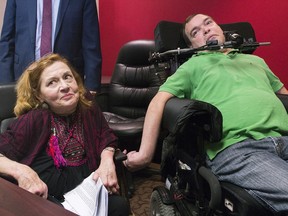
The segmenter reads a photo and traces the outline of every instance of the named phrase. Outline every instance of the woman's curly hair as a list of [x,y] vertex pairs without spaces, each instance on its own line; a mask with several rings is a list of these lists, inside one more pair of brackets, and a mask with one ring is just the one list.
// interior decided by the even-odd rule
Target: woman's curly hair
[[92,101],[90,101],[85,97],[86,91],[82,80],[80,76],[68,61],[68,60],[58,54],[49,54],[34,62],[28,66],[19,79],[16,86],[17,95],[17,99],[16,104],[14,108],[14,112],[16,116],[19,116],[26,113],[31,110],[37,108],[42,107],[43,103],[37,98],[40,94],[40,84],[41,86],[40,79],[42,74],[45,69],[50,66],[56,62],[61,62],[67,65],[71,71],[78,85],[79,91],[79,102],[80,106],[89,107],[92,105]]

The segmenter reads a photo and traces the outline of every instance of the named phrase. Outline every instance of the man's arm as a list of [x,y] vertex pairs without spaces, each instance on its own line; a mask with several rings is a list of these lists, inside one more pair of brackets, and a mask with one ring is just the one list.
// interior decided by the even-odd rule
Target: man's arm
[[139,152],[134,151],[127,153],[127,160],[125,164],[129,170],[137,170],[146,167],[151,161],[153,157],[157,143],[157,139],[159,134],[163,113],[164,108],[166,103],[169,99],[173,97],[173,95],[169,93],[165,92],[158,92],[154,97],[150,103],[145,118],[144,126],[141,143],[140,147]]
[[288,90],[283,86],[280,90],[277,91],[277,93],[282,94],[288,94]]

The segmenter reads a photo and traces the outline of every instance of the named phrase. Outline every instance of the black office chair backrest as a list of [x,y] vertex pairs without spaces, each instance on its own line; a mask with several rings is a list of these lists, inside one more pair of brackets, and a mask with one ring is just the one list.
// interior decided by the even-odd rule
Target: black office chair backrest
[[[181,23],[174,22],[163,20],[158,23],[154,31],[155,45],[155,52],[163,52],[179,48],[187,48],[187,46],[182,35],[183,27]],[[236,23],[223,24],[219,24],[225,33],[228,31],[236,33],[243,37],[244,42],[249,42],[251,43],[256,42],[256,38],[254,30],[251,24],[247,22],[234,22]],[[256,49],[252,47],[251,49],[244,52],[246,53],[251,53]]]
[[16,98],[15,84],[11,83],[13,84],[0,84],[0,131],[1,133],[5,131],[7,127],[10,123],[15,117],[15,115],[13,111],[16,103]]
[[134,40],[123,45],[119,52],[115,67],[111,79],[109,93],[109,111],[128,118],[136,118],[145,116],[147,108],[151,100],[157,92],[161,84],[166,80],[167,76],[164,68],[157,66],[157,67],[149,61],[150,54],[155,51],[155,45],[153,40]]

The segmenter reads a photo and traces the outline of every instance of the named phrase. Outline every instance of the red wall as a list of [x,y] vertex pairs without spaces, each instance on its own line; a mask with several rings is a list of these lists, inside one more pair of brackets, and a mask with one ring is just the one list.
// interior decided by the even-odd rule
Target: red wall
[[271,42],[270,46],[261,47],[254,53],[265,59],[269,66],[274,72],[284,83],[288,88],[288,76],[285,74],[288,69],[288,45],[286,41],[288,37],[288,15],[287,11],[288,7],[288,0],[278,0],[274,1],[268,0],[211,0],[207,1],[197,0],[100,0],[99,5],[99,14],[102,52],[103,58],[103,76],[111,76],[119,49],[125,43],[131,40],[142,39],[153,39],[153,32],[156,25],[160,20],[168,20],[178,22],[183,22],[188,15],[195,13],[202,13],[210,15],[219,23],[225,23],[241,21],[249,21],[253,26],[256,33],[257,41],[261,42],[266,41]]

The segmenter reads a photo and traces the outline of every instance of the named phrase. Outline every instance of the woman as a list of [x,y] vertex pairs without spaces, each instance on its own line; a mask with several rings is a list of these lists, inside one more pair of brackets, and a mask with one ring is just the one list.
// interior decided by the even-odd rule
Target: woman
[[86,97],[86,92],[80,77],[67,60],[56,54],[51,54],[33,63],[24,71],[17,84],[17,100],[14,111],[18,119],[12,123],[5,133],[0,135],[0,173],[6,176],[14,178],[20,187],[44,198],[53,197],[60,201],[64,200],[62,195],[74,188],[93,172],[93,178],[96,182],[99,177],[109,192],[108,215],[128,215],[128,206],[124,198],[115,195],[119,190],[113,157],[117,143],[117,139],[108,125],[99,107]]

